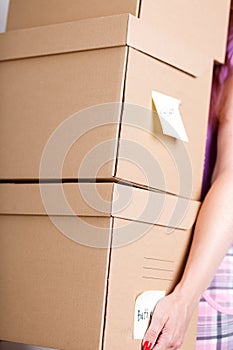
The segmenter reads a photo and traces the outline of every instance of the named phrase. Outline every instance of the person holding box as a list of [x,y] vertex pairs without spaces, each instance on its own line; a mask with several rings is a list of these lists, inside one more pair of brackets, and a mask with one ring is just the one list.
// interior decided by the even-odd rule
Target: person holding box
[[192,244],[186,266],[182,277],[172,293],[159,301],[154,310],[150,324],[142,342],[143,350],[175,350],[180,348],[191,317],[199,302],[199,310],[196,350],[233,350],[233,207],[232,203],[233,197],[233,65],[233,2],[232,5],[225,65],[216,65],[214,73],[211,102],[205,166],[203,185],[203,193],[204,201],[198,216]]

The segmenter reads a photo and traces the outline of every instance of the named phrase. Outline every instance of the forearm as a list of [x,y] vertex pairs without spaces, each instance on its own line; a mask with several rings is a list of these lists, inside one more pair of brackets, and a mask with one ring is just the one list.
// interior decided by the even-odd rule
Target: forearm
[[222,171],[217,177],[204,201],[198,216],[194,237],[189,256],[183,276],[180,282],[172,293],[159,301],[153,313],[150,325],[143,339],[144,349],[148,348],[148,343],[151,349],[155,345],[155,349],[179,349],[183,341],[184,335],[194,311],[198,304],[200,297],[209,284],[215,273],[222,259],[226,253],[233,240],[233,205],[232,201],[233,195],[233,184],[232,173],[229,169],[226,171]]
[[193,304],[197,303],[200,297],[208,286],[222,260],[233,241],[233,180],[231,171],[225,171],[219,175],[213,184],[202,205],[197,221],[192,244],[189,256],[183,276],[176,289],[184,298],[188,303]]

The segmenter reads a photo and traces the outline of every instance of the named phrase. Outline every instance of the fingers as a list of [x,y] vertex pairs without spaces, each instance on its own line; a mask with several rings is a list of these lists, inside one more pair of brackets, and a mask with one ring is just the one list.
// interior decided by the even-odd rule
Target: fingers
[[179,350],[183,342],[182,335],[176,332],[176,325],[168,319],[160,318],[158,316],[154,316],[148,329],[144,337],[143,344],[143,350]]
[[178,350],[181,346],[183,342],[184,336],[188,326],[191,317],[190,308],[188,309],[183,301],[178,298],[176,294],[170,294],[159,301],[154,310],[152,317],[151,322],[145,334],[143,341],[143,350]]
[[173,336],[171,336],[167,330],[166,332],[166,327],[165,327],[159,337],[157,341],[153,350],[179,350],[182,344],[182,339],[175,335]]
[[143,350],[151,350],[156,342],[166,323],[167,319],[159,315],[158,317],[156,313],[154,313],[152,317],[151,323],[150,323],[149,327],[146,332],[143,341]]

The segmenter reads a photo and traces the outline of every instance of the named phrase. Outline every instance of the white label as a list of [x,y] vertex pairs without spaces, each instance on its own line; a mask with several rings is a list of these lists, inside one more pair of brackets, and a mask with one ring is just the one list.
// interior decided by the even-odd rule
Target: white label
[[168,96],[164,94],[152,91],[152,97],[162,128],[164,134],[168,135],[180,140],[188,142],[188,138],[182,119],[179,108],[181,101],[173,97]]
[[155,306],[159,300],[165,296],[165,291],[145,291],[137,297],[135,304],[134,323],[134,339],[143,339],[144,336],[149,324],[150,318],[155,307]]

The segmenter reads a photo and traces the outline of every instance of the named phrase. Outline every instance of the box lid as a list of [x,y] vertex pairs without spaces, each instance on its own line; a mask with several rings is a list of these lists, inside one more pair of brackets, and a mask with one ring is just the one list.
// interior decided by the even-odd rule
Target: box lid
[[85,6],[82,0],[11,0],[9,10],[7,25],[7,30],[12,30],[39,26],[97,17],[128,13],[141,18],[145,23],[150,23],[152,41],[154,36],[158,33],[159,28],[172,34],[174,39],[181,38],[189,45],[190,41],[194,47],[195,47],[221,62],[223,62],[225,57],[225,49],[227,30],[227,24],[231,0],[197,0],[193,1],[181,0],[172,1],[166,0],[103,0],[99,1],[93,0],[85,0]]
[[185,230],[191,228],[195,221],[200,206],[200,202],[187,199],[159,191],[152,191],[132,186],[128,184],[110,182],[90,183],[70,183],[30,184],[0,184],[0,214],[13,215],[39,215],[62,216],[113,217],[170,227],[177,228]]
[[[129,46],[171,65],[196,77],[205,70],[206,65],[211,64],[212,60],[200,51],[193,49],[191,45],[189,47],[177,38],[174,40],[172,33],[161,31],[152,36],[150,26],[145,22],[129,14],[111,16],[95,18],[40,27],[6,32],[0,34],[0,61],[49,55],[112,47],[123,46]],[[163,44],[169,42],[169,45]]]

